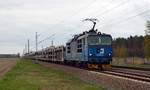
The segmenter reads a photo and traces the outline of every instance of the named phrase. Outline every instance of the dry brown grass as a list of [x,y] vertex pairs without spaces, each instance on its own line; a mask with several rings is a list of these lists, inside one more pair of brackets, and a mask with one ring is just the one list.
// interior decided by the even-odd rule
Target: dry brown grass
[[150,62],[150,61],[144,58],[140,58],[136,57],[129,58],[123,59],[125,58],[119,58],[115,57],[114,59],[113,57],[113,62],[111,63],[116,64],[136,64],[136,65],[149,64]]
[[3,58],[4,59],[0,59],[0,78],[2,78],[6,73],[7,72],[15,65],[17,61],[18,61],[20,60],[15,58],[11,59],[13,58],[9,59]]
[[0,60],[19,60],[21,58],[0,58]]
[[150,68],[150,60],[149,60],[142,58],[135,57],[129,58],[123,59],[125,58],[118,58],[117,57],[113,58],[112,66],[113,65],[126,66],[136,67],[145,68]]

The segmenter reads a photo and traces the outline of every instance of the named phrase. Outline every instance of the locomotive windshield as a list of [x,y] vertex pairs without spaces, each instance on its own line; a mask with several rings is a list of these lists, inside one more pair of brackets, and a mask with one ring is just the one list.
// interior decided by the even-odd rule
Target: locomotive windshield
[[111,45],[111,37],[107,36],[100,36],[102,37],[98,36],[89,36],[88,39],[88,44],[91,45]]
[[104,45],[110,45],[111,43],[111,38],[107,36],[102,36],[101,39],[101,44]]
[[88,39],[88,44],[93,45],[99,44],[100,43],[99,38],[98,36],[89,36]]

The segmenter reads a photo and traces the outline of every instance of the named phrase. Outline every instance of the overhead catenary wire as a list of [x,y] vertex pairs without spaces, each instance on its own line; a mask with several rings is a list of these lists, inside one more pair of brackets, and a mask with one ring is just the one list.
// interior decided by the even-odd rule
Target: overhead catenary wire
[[127,1],[124,1],[114,7],[107,10],[95,16],[96,17],[98,17],[100,14],[101,16],[107,13],[112,11],[113,10],[117,9],[117,8],[122,6],[128,3],[129,3],[130,0],[125,0]]
[[[98,0],[95,0],[91,2],[86,6],[81,8],[76,12],[72,15],[71,14],[70,18],[74,16],[80,12],[85,9],[87,9],[87,7],[88,7],[97,1]],[[39,44],[51,38],[51,36],[49,36],[39,42],[37,43]],[[66,19],[65,19],[63,20],[62,20],[58,23],[51,27],[51,29],[54,27],[58,26],[56,25],[64,22],[65,22]],[[37,37],[40,37],[43,33],[47,31],[47,30],[37,35]],[[48,30],[49,30],[49,29],[48,28]]]
[[[82,11],[83,10],[88,8],[86,7],[88,7],[95,3],[97,0],[93,0],[93,1],[87,4],[86,6],[82,7],[77,11],[68,17],[71,18],[73,17]],[[66,18],[62,20],[56,24],[49,28],[51,28],[58,26],[57,25],[62,23],[66,21],[67,18]],[[45,31],[40,33],[40,34],[37,35],[40,36],[44,33],[48,31],[49,29]]]
[[[110,23],[111,21],[111,23],[115,22],[119,20],[119,18],[123,18],[121,17],[126,15],[121,15],[120,17],[114,18],[110,20],[105,23],[100,23],[105,25],[106,23],[106,25]],[[142,8],[142,11],[146,9],[145,6],[143,7],[141,7],[137,9],[135,9],[133,10],[138,12],[141,11]],[[129,15],[130,13],[134,13],[135,12],[131,11],[128,13],[126,14]]]
[[[100,8],[107,9],[105,8],[113,2],[113,1],[117,1],[116,0],[112,0],[110,1],[105,5],[98,7]],[[96,13],[100,10],[96,10],[98,11],[95,11],[91,13],[90,14],[90,15],[96,12]],[[89,15],[88,14],[88,16],[89,16]]]
[[[107,9],[105,8],[113,2],[113,1],[117,1],[115,0],[111,0],[111,1],[107,3],[108,4],[101,7],[99,8],[102,8]],[[95,11],[88,15],[89,16],[94,13],[96,13],[100,11],[99,9]],[[104,10],[104,12],[105,12],[105,11]]]
[[150,8],[149,10],[147,10],[137,14],[126,18],[118,21],[119,22],[109,24],[103,25],[103,27],[106,26],[108,26],[116,24],[121,24],[123,22],[127,22],[125,21],[131,20],[131,19],[144,14],[150,12]]
[[[91,6],[93,5],[91,4],[93,4],[97,1],[99,0],[95,0],[91,2],[84,7],[81,8],[76,12],[69,17],[70,18],[71,18],[78,14],[82,11],[86,9]],[[51,29],[55,27],[59,24],[63,23],[67,20],[65,19],[62,20],[56,24],[49,28],[51,28]],[[49,29],[37,35],[40,36],[44,33],[48,31]],[[105,6],[105,7],[114,1],[116,0],[112,0],[106,5]],[[103,5],[102,8],[104,7]]]
[[[71,18],[78,14],[82,11],[86,9],[97,1],[98,0],[95,0],[91,2],[84,7],[81,8],[76,12],[69,17],[70,18]],[[56,24],[49,28],[51,28],[51,29],[57,26],[57,25],[62,23],[66,21],[66,19],[65,19],[63,20],[62,20]],[[37,35],[40,36],[44,33],[48,31],[49,29]],[[109,12],[111,9],[104,11],[103,13]],[[119,6],[123,4],[124,3],[125,3],[127,2],[123,2],[120,4],[119,5]],[[112,0],[108,3],[110,3],[115,0]],[[128,1],[129,0],[127,0],[127,1]]]
[[47,40],[52,38],[55,34],[51,34],[53,35],[49,36],[42,40],[37,43],[39,44]]
[[[37,45],[38,45],[47,40],[52,38],[55,34],[51,34],[53,35],[49,36],[42,40],[38,42],[37,41]],[[32,51],[34,49],[36,49],[36,46],[33,47],[29,50]]]
[[[102,12],[103,13],[100,13],[95,16],[96,18],[101,17],[102,18],[102,16],[110,12],[111,12],[116,9],[130,2],[130,0],[125,0],[127,1],[123,1],[115,6]],[[98,12],[100,10],[95,11]],[[113,1],[114,0],[110,1],[113,2]],[[99,19],[102,20],[103,20],[103,19]]]

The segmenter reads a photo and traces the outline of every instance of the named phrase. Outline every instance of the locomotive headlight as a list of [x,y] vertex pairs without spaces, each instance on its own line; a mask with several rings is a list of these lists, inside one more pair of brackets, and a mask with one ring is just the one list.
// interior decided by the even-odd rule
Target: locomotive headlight
[[111,53],[109,53],[108,56],[111,56]]
[[94,55],[90,53],[89,56],[93,56]]

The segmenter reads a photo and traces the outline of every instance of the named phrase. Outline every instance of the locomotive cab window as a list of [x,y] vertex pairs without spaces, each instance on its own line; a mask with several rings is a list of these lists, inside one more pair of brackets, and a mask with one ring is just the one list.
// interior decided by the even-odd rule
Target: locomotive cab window
[[70,51],[67,51],[67,53],[70,53]]
[[67,48],[67,53],[71,53],[71,49],[70,44],[69,42],[66,46]]
[[82,39],[79,39],[77,42],[77,53],[82,53]]
[[99,37],[97,36],[89,36],[88,39],[88,44],[91,45],[95,45],[96,43],[96,45],[100,43]]
[[79,53],[82,53],[82,49],[77,49],[78,54]]
[[101,39],[101,44],[104,45],[111,45],[111,37],[106,36],[102,36]]
[[67,49],[67,53],[71,53],[70,48],[70,46],[68,46]]

